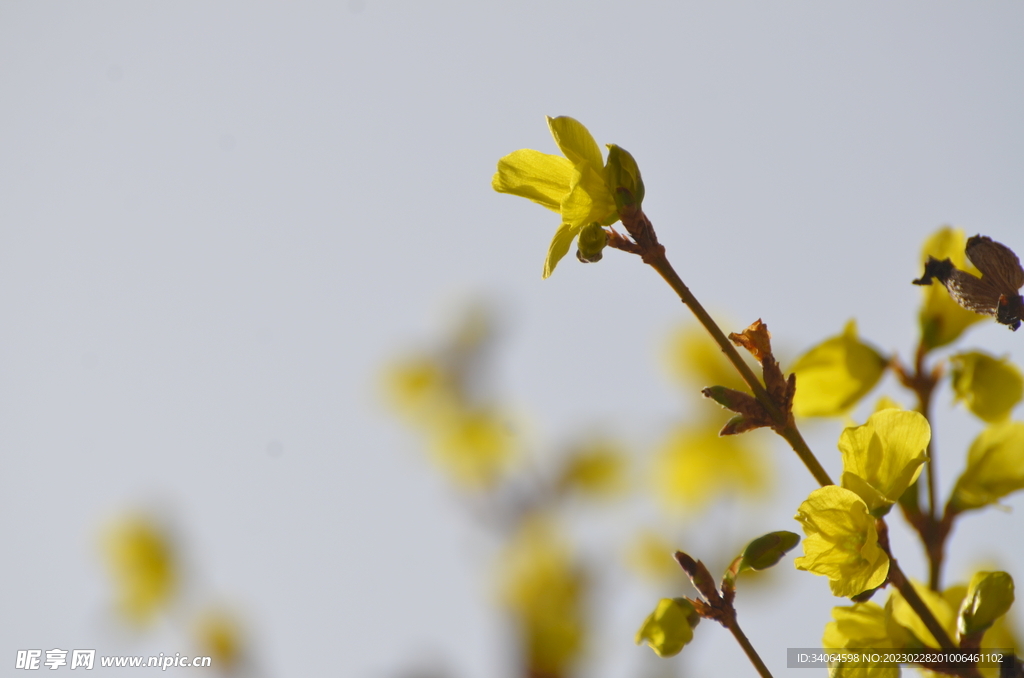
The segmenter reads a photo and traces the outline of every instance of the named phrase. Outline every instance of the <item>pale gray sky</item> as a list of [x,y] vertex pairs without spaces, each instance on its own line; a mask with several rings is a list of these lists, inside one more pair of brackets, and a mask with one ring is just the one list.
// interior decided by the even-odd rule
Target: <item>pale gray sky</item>
[[[396,352],[442,332],[441,312],[462,297],[487,294],[509,310],[500,360],[502,392],[531,413],[543,439],[559,442],[595,420],[619,420],[626,435],[665,425],[683,402],[660,371],[656,355],[667,331],[687,315],[656,275],[617,251],[591,267],[566,259],[551,279],[541,281],[542,261],[558,217],[527,202],[490,191],[496,159],[520,147],[555,152],[543,116],[573,115],[602,143],[618,143],[636,156],[648,187],[645,206],[679,271],[704,303],[741,327],[761,316],[788,356],[858,320],[862,333],[886,350],[911,351],[919,291],[911,286],[922,240],[946,222],[1024,250],[1024,7],[1010,2],[710,3],[612,3],[608,2],[62,3],[0,1],[0,505],[3,543],[0,662],[12,665],[17,648],[87,647],[134,654],[134,641],[112,636],[104,621],[109,589],[95,543],[103,522],[136,505],[166,511],[188,545],[202,588],[244,608],[269,676],[388,676],[428,658],[461,677],[510,676],[475,532],[414,442],[386,413],[375,390],[377,368]],[[784,675],[785,647],[817,645],[831,604],[825,581],[802,574],[807,609],[767,598],[743,619],[774,670]],[[638,598],[617,607],[590,675],[604,678],[651,666],[649,650],[632,647],[632,633],[657,598]],[[962,576],[975,557],[996,557],[1020,531],[1019,516],[993,512],[967,519],[955,538],[948,580]],[[683,664],[702,676],[721,669],[721,654],[736,655],[725,632],[707,624]],[[786,522],[813,485],[781,449],[773,458],[793,475],[765,515]],[[1020,336],[985,322],[964,343],[1021,360]],[[960,410],[937,433],[954,458],[980,427]],[[839,423],[809,428],[817,449],[834,450]],[[171,654],[185,645],[166,635],[141,646]],[[899,538],[908,570],[920,559],[916,544]],[[612,350],[636,357],[592,370]]]

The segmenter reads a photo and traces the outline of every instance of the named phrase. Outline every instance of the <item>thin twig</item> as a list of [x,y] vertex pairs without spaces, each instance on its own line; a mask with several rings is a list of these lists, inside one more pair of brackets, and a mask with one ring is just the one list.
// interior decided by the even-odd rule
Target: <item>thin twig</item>
[[736,369],[755,397],[775,423],[773,429],[786,440],[821,486],[834,484],[803,438],[791,415],[781,411],[747,363],[742,358],[732,343],[695,297],[676,272],[666,257],[664,248],[658,241],[651,222],[638,207],[619,210],[623,224],[632,238],[632,242],[615,232],[609,240],[610,246],[640,255],[643,261],[656,270],[682,300],[712,337]]

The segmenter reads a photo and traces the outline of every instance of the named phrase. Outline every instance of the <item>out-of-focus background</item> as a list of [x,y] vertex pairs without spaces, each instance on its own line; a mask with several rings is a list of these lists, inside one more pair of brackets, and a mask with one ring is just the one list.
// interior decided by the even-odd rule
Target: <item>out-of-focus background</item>
[[[95,648],[99,655],[194,654],[194,617],[216,609],[236,619],[249,673],[268,676],[515,676],[515,649],[492,574],[501,541],[474,517],[474,501],[430,465],[422,441],[393,415],[381,374],[397,357],[444,340],[466,303],[487,304],[498,328],[488,363],[494,392],[516,412],[537,459],[599,429],[643,459],[675,421],[724,414],[699,403],[665,369],[664,347],[688,313],[653,272],[620,251],[584,267],[568,256],[549,280],[540,273],[557,215],[489,188],[497,159],[521,147],[556,153],[543,116],[573,115],[602,143],[618,143],[636,156],[648,190],[644,205],[679,272],[702,301],[734,332],[763,317],[784,363],[857,318],[860,333],[885,352],[910,357],[916,337],[921,245],[938,227],[949,223],[1024,250],[1024,8],[1017,3],[460,3],[351,1],[334,3],[0,3],[0,535],[7,551],[0,567],[0,666],[9,674],[18,649]],[[704,623],[682,657],[661,661],[632,637],[659,597],[693,594],[683,578],[634,586],[617,536],[664,519],[642,508],[598,512],[571,530],[603,561],[588,650],[576,673],[587,676],[742,675],[750,670],[723,629]],[[770,529],[800,530],[791,515],[815,485],[791,453],[758,431],[774,479],[765,497],[722,499],[684,519],[687,550],[722,567],[736,544]],[[817,647],[833,600],[824,579],[795,571],[789,556],[765,584],[740,593],[740,620],[776,675],[785,674],[785,647]],[[125,624],[117,605],[110,539],[137,515],[173,535],[176,594],[148,625]],[[965,518],[951,541],[946,581],[959,581],[981,563],[1021,575],[1020,498],[1017,513],[988,510]],[[939,482],[944,497],[980,425],[943,388],[938,397]],[[1021,359],[1021,337],[988,320],[972,328],[961,343]],[[807,423],[808,437],[834,475],[839,469],[839,419]],[[906,571],[923,576],[921,549],[908,532],[896,530],[893,542]],[[911,404],[888,377],[880,390]],[[853,415],[863,422],[874,395]]]

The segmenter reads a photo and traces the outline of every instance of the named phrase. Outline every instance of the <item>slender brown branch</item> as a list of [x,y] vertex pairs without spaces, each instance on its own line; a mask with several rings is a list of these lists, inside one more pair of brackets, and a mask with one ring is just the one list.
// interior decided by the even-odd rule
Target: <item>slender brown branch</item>
[[[914,515],[907,514],[907,506],[903,505],[906,517],[911,524],[920,535],[929,563],[929,586],[932,590],[939,591],[941,587],[941,574],[944,561],[946,539],[950,533],[953,515],[947,510],[940,519],[936,489],[937,482],[936,449],[934,440],[930,439],[926,450],[929,460],[925,469],[925,478],[927,490],[927,504],[925,512]],[[895,370],[902,384],[914,392],[917,398],[917,409],[931,425],[931,409],[934,391],[942,374],[939,369],[929,370],[925,364],[928,349],[922,341],[917,348],[913,371],[909,370],[901,365],[895,364]]]
[[733,635],[757,671],[762,678],[772,678],[772,675],[758,654],[755,649],[741,629],[736,618],[735,611],[723,624]]
[[[889,558],[888,581],[893,584],[911,608],[917,615],[942,649],[949,650],[957,650],[957,646],[914,588],[901,569],[892,554],[888,538],[888,529],[884,519],[880,518],[876,520],[879,545]],[[943,670],[953,671],[957,675],[967,678],[980,678],[981,675],[976,666],[970,665],[958,666],[944,666]]]
[[820,485],[824,486],[834,484],[801,435],[790,414],[781,411],[759,380],[717,324],[706,311],[675,271],[665,254],[665,249],[658,241],[653,226],[650,221],[638,206],[628,205],[619,209],[622,223],[632,240],[612,230],[609,239],[609,246],[640,255],[643,261],[654,268],[687,306],[712,337],[749,387],[752,393],[774,422],[773,429],[789,442],[791,446]]
[[731,632],[758,673],[763,678],[773,678],[769,670],[739,626],[733,600],[735,590],[723,583],[721,595],[716,587],[714,579],[704,564],[681,551],[677,551],[674,556],[704,600],[700,601],[691,601],[699,616],[718,622]]
[[[927,349],[923,341],[918,346],[915,359],[916,394],[918,398],[918,411],[931,423],[930,413],[931,409],[932,395],[937,382],[936,375],[926,374],[924,360],[927,353]],[[934,447],[930,438],[927,449],[929,460],[926,466],[927,495],[928,501],[927,505],[928,515],[933,522],[936,518],[937,509],[936,496],[937,472],[934,457]],[[937,590],[937,584],[931,587]]]

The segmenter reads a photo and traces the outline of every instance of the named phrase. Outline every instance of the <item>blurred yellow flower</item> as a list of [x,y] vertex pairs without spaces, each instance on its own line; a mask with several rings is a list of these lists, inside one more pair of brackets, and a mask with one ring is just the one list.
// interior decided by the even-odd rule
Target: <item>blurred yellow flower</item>
[[397,361],[385,369],[384,378],[385,392],[396,412],[414,423],[428,423],[438,415],[439,411],[444,411],[453,407],[457,397],[452,386],[450,376],[441,361],[426,355],[419,355]]
[[511,416],[499,407],[487,404],[473,391],[473,383],[479,379],[479,351],[492,332],[492,323],[484,308],[477,306],[468,308],[448,340],[434,353],[415,353],[392,362],[382,374],[385,395],[396,412],[425,434],[433,461],[457,484],[474,489],[490,488],[509,471],[517,458],[520,449],[510,423]]
[[[826,624],[822,642],[826,651],[851,650],[898,649],[904,647],[909,638],[907,632],[893,620],[889,606],[884,608],[873,602],[866,602],[847,607],[834,607],[832,611],[833,621]],[[841,664],[830,665],[829,678],[897,678],[900,674],[900,667],[893,665],[867,666],[845,666]]]
[[950,501],[953,508],[960,511],[979,508],[996,502],[1001,498],[1024,487],[1024,422],[1005,421],[986,428],[973,442],[968,452],[966,467],[957,482]]
[[666,360],[670,372],[684,387],[697,386],[693,390],[694,396],[699,396],[701,388],[712,386],[721,386],[746,392],[748,388],[722,351],[710,338],[705,330],[699,325],[692,324],[680,328],[672,332],[667,343]]
[[[923,302],[919,315],[923,346],[932,349],[941,347],[954,341],[971,325],[982,320],[983,316],[963,308],[954,301],[943,286],[938,284],[922,286]],[[920,261],[923,265],[930,256],[939,260],[950,259],[958,269],[965,270],[978,277],[981,273],[972,265],[968,263],[965,255],[966,237],[962,229],[955,229],[947,226],[939,230],[926,241],[923,248]]]
[[680,578],[686,577],[673,555],[677,549],[673,544],[660,535],[649,530],[641,530],[633,539],[627,551],[626,557],[627,565],[639,574],[649,579],[660,582],[673,577]]
[[981,352],[973,351],[951,356],[952,369],[951,376],[953,389],[958,400],[963,400],[970,411],[983,420],[990,423],[1000,421],[1006,418],[1024,395],[1024,377],[1019,369],[1006,358],[996,358]]
[[592,498],[610,498],[621,494],[627,487],[627,469],[628,459],[622,448],[611,440],[603,439],[595,439],[573,450],[570,454],[562,471],[559,483],[561,488],[573,491]]
[[150,622],[156,614],[169,604],[177,588],[179,579],[172,546],[169,537],[151,520],[140,516],[126,517],[110,527],[103,536],[103,545],[108,566],[114,581],[119,610],[129,622],[140,624]]
[[699,426],[679,426],[672,432],[656,454],[652,470],[652,481],[658,497],[669,510],[679,507],[700,508],[721,494],[732,493],[748,495],[761,493],[770,483],[770,472],[762,450],[751,444],[751,436],[736,436],[720,437],[714,428]]
[[517,625],[529,663],[530,675],[563,676],[583,650],[586,634],[586,619],[583,607],[587,589],[587,583],[583,571],[574,565],[565,540],[544,517],[534,516],[525,521],[512,541],[508,544],[500,561],[499,577],[502,603],[511,614]]
[[885,409],[871,415],[865,425],[844,429],[838,445],[843,457],[843,471],[841,485],[859,495],[873,515],[883,515],[918,477],[924,464],[928,459],[926,452],[930,439],[930,427],[926,418],[917,412],[894,409]]
[[858,338],[855,320],[851,320],[845,327],[843,334],[828,339],[816,346],[800,357],[792,367],[792,372],[796,374],[796,392],[792,411],[798,416],[839,416],[848,411],[878,383],[887,365],[887,359],[875,349]]
[[551,155],[528,149],[516,151],[502,158],[492,181],[493,190],[526,198],[560,214],[562,222],[551,242],[544,266],[543,278],[550,276],[558,262],[568,251],[573,241],[584,227],[594,223],[609,226],[619,219],[614,197],[608,186],[604,162],[600,148],[590,133],[582,124],[570,117],[548,118],[548,125],[557,145],[565,157]]
[[197,621],[195,632],[199,646],[203,654],[211,657],[213,666],[226,673],[230,673],[243,662],[243,631],[237,618],[223,610],[212,609],[206,611]]
[[868,512],[868,507],[858,495],[851,491],[833,485],[817,489],[801,504],[795,517],[801,524],[806,535],[803,543],[804,555],[793,562],[797,568],[828,577],[832,593],[837,596],[850,597],[881,585],[888,573],[889,559],[879,545],[874,519]]
[[661,599],[656,608],[645,620],[635,636],[635,643],[638,645],[645,641],[659,657],[671,657],[679,653],[693,638],[693,629],[700,620],[691,602],[684,598]]
[[900,410],[905,409],[902,405],[887,395],[883,395],[877,400],[875,407],[874,412],[879,412],[888,409],[895,409]]
[[505,417],[501,413],[490,410],[464,410],[453,412],[448,417],[439,417],[433,424],[429,433],[432,456],[457,484],[472,488],[484,488],[493,486],[511,466],[516,456],[516,442]]

